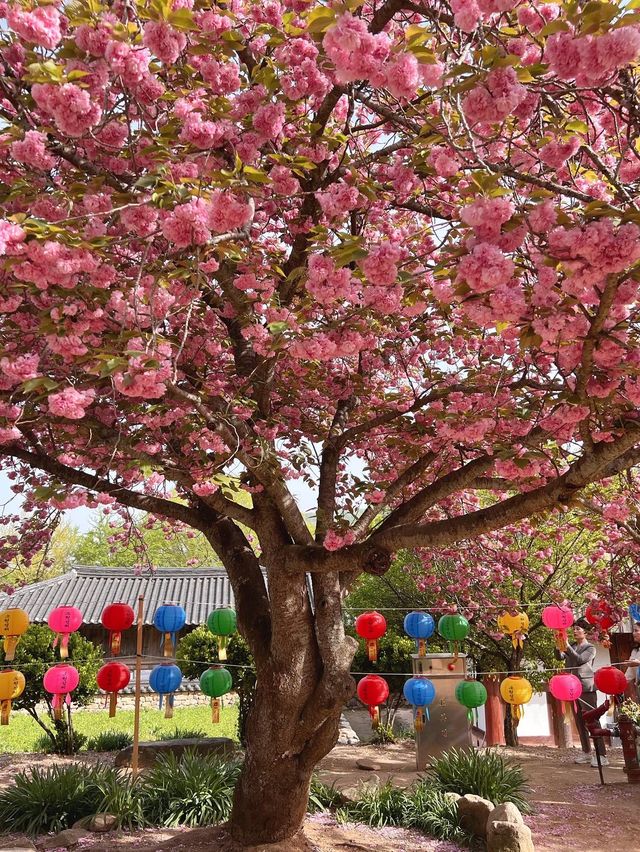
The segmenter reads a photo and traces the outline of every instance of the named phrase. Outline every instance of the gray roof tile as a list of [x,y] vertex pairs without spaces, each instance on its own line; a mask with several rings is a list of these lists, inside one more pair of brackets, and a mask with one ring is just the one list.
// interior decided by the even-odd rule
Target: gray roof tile
[[219,569],[175,568],[160,568],[137,575],[132,569],[93,567],[77,567],[63,575],[18,589],[11,595],[0,594],[0,610],[10,607],[18,607],[27,611],[31,621],[37,623],[46,622],[49,612],[57,606],[74,605],[82,611],[85,624],[99,624],[103,609],[109,603],[124,602],[136,609],[139,594],[144,594],[145,623],[151,624],[157,607],[166,603],[180,604],[186,609],[188,626],[204,623],[210,611],[215,608],[234,605],[233,593],[227,575]]

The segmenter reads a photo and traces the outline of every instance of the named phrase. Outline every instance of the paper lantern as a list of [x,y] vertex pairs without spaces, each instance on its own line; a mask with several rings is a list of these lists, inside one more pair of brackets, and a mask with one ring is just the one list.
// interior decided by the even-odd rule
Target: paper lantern
[[24,676],[21,672],[13,670],[0,671],[0,725],[8,725],[11,711],[12,701],[19,697],[24,690],[26,684]]
[[607,635],[601,643],[606,647],[610,647],[610,640],[607,632],[612,627],[617,624],[619,620],[615,615],[613,607],[605,601],[592,601],[586,608],[585,613],[585,617],[588,622],[596,626]]
[[152,670],[149,679],[149,685],[152,690],[160,695],[159,706],[161,708],[165,699],[165,718],[173,718],[174,694],[180,687],[182,680],[182,673],[180,669],[176,664],[166,663],[157,666]]
[[463,641],[469,633],[470,625],[466,618],[459,613],[443,615],[439,620],[438,625],[438,630],[441,636],[453,644],[454,654],[457,658],[459,649],[459,643]]
[[235,633],[237,628],[237,618],[235,610],[231,608],[219,608],[212,611],[207,620],[208,629],[216,636],[219,660],[224,661],[227,659],[227,653],[228,637]]
[[83,616],[80,610],[72,606],[62,606],[50,611],[48,618],[48,626],[56,635],[53,644],[54,649],[60,642],[60,658],[67,659],[69,655],[68,650],[69,637],[71,633],[77,631],[82,624]]
[[514,719],[514,724],[517,725],[522,717],[523,711],[522,706],[531,700],[533,693],[533,689],[530,683],[526,678],[519,676],[509,676],[502,681],[500,687],[500,692],[504,701],[512,706],[512,712]]
[[575,710],[577,710],[577,700],[581,695],[583,691],[583,687],[579,678],[575,675],[568,672],[562,672],[549,679],[549,691],[555,698],[561,702],[561,707],[563,715],[567,715],[569,709],[566,705],[572,703]]
[[564,606],[551,605],[544,608],[541,615],[543,624],[550,629],[554,630],[556,641],[556,648],[562,652],[565,650],[568,640],[567,631],[574,621],[573,613],[570,607]]
[[25,633],[29,626],[29,619],[28,615],[24,610],[17,608],[10,608],[0,612],[0,636],[4,637],[3,647],[4,651],[5,661],[10,662],[14,660],[16,647],[21,635]]
[[177,634],[184,626],[186,622],[186,612],[181,606],[175,605],[162,605],[156,610],[153,623],[157,630],[161,632],[162,636],[161,641],[161,646],[164,656],[169,657],[174,655]]
[[629,606],[629,611],[631,619],[636,622],[640,622],[640,604],[634,603]]
[[387,626],[385,617],[376,611],[372,611],[363,613],[355,619],[355,629],[357,634],[366,641],[367,645],[368,657],[371,662],[377,662],[378,646],[378,640],[385,634]]
[[232,675],[227,669],[219,666],[213,666],[206,670],[200,677],[200,686],[202,693],[211,698],[212,722],[217,724],[220,720],[220,711],[221,703],[220,699],[232,689]]
[[428,679],[424,677],[412,677],[405,682],[403,692],[406,701],[414,707],[414,726],[416,731],[423,730],[425,723],[425,717],[429,720],[429,712],[428,708],[435,698],[435,688],[432,682]]
[[426,653],[426,640],[432,636],[435,631],[435,622],[433,618],[429,613],[417,611],[413,611],[406,615],[404,621],[404,631],[412,639],[416,640],[418,655],[423,657]]
[[506,611],[497,619],[498,628],[504,633],[510,636],[514,648],[523,647],[523,642],[529,627],[529,619],[526,613],[522,612],[511,613]]
[[472,722],[473,718],[472,710],[485,704],[487,700],[487,691],[483,684],[476,680],[465,680],[458,684],[455,691],[455,696],[459,703],[466,707],[468,711],[467,715],[470,722]]
[[121,648],[121,637],[122,631],[129,629],[133,625],[135,618],[135,613],[131,606],[125,603],[119,602],[107,605],[103,611],[101,618],[101,623],[110,632],[109,641],[112,655],[119,655]]
[[362,703],[368,706],[373,728],[377,728],[380,720],[379,713],[379,705],[385,703],[389,695],[389,688],[387,682],[381,677],[377,675],[367,675],[358,682],[357,689],[357,693],[358,697]]
[[100,668],[96,676],[96,680],[99,688],[109,695],[109,717],[115,717],[117,697],[118,692],[127,687],[130,681],[131,675],[129,668],[120,662],[114,661],[110,661]]
[[45,690],[53,695],[52,706],[54,718],[58,720],[62,720],[62,713],[63,703],[70,707],[71,701],[71,692],[76,689],[79,683],[79,674],[76,668],[64,662],[53,667],[46,671],[43,679],[43,683]]
[[607,666],[599,669],[595,672],[594,681],[596,689],[608,695],[622,695],[625,691],[628,683],[624,674],[618,669],[612,666]]

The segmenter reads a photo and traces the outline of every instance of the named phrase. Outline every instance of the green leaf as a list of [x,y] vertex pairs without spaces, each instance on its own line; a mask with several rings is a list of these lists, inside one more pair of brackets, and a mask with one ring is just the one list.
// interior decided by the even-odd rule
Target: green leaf
[[311,33],[324,33],[336,20],[336,15],[335,10],[319,6],[312,11],[306,19],[307,31]]
[[27,393],[38,390],[45,390],[49,391],[53,390],[59,386],[59,384],[48,377],[40,376],[26,381],[22,383],[22,390]]

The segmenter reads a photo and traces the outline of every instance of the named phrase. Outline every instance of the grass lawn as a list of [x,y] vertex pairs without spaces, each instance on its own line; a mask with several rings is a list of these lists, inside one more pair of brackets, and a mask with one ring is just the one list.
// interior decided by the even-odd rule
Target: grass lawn
[[[173,731],[177,728],[203,731],[208,736],[222,736],[237,739],[237,706],[221,708],[220,724],[212,724],[210,706],[202,706],[181,708],[176,706],[173,719],[164,719],[164,710],[145,708],[141,710],[141,741],[156,740],[162,734]],[[24,712],[13,712],[9,726],[0,729],[0,753],[32,752],[36,750],[35,744],[43,732],[34,720]],[[90,738],[106,731],[125,731],[133,734],[134,710],[117,710],[115,718],[110,719],[107,711],[98,711],[76,710],[72,715],[74,729]]]

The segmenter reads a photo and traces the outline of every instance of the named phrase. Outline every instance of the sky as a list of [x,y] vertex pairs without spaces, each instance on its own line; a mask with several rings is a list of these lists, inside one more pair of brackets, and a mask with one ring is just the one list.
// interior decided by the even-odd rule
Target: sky
[[[310,511],[315,513],[317,494],[316,490],[312,489],[301,480],[289,481],[289,487],[297,501],[303,513]],[[63,516],[69,523],[78,528],[81,533],[89,530],[99,515],[99,511],[81,507],[77,509],[66,511]],[[10,483],[5,474],[0,472],[0,507],[4,507],[4,511],[13,514],[19,505],[18,498],[10,490]],[[12,497],[13,501],[6,508],[5,505]]]

